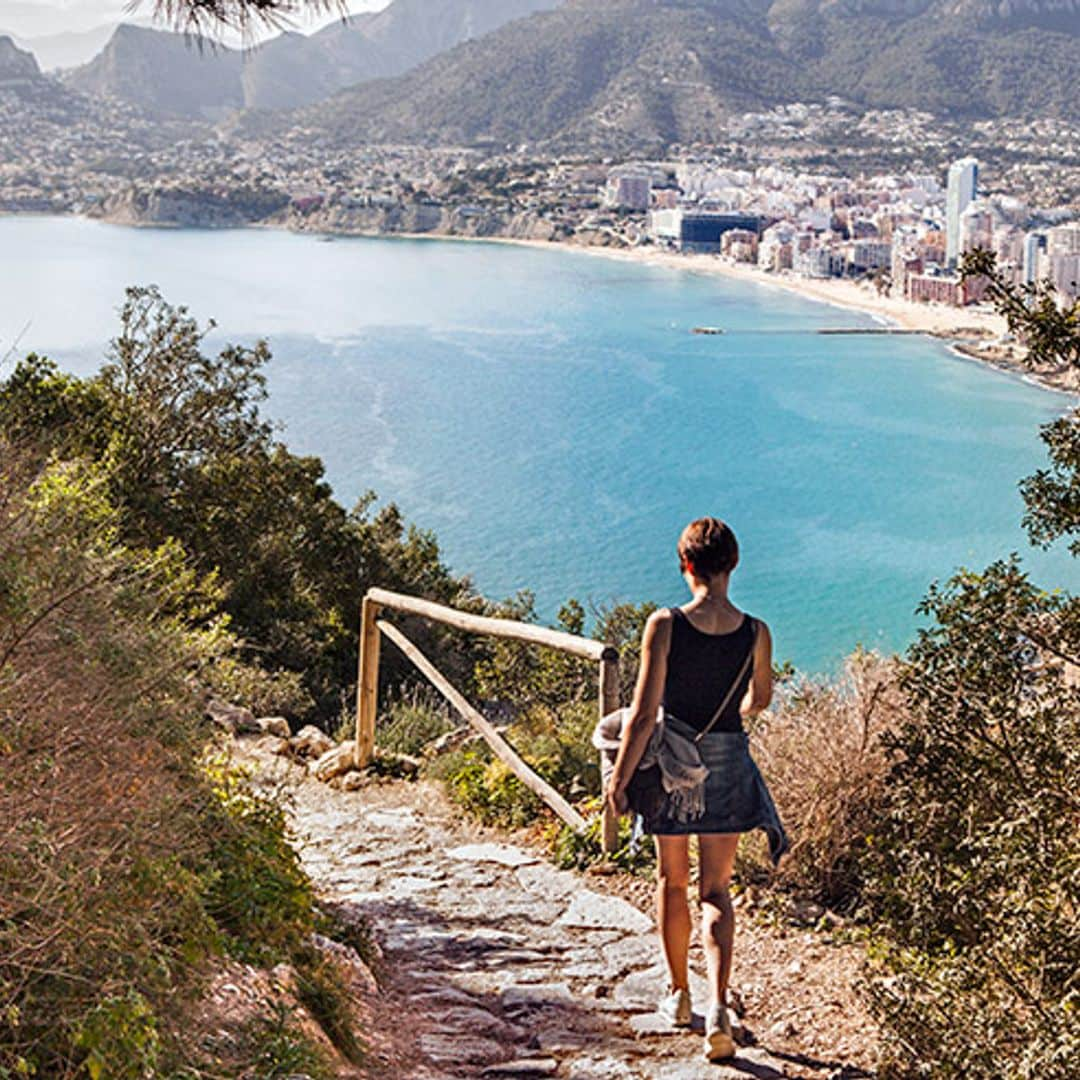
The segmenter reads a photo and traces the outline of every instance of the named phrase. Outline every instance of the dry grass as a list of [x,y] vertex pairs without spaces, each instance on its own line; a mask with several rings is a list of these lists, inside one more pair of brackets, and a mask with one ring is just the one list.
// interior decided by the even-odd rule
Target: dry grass
[[759,718],[752,731],[753,752],[771,790],[791,840],[791,849],[775,876],[776,883],[835,907],[851,907],[859,900],[860,862],[882,802],[888,766],[881,737],[904,717],[906,707],[899,683],[899,662],[860,650],[846,660],[842,677],[833,682],[798,681],[781,689],[773,709]]
[[0,442],[0,1076],[160,1076],[197,1063],[198,1049],[185,1040],[185,1017],[195,1005],[207,972],[224,951],[270,963],[296,955],[314,927],[310,886],[284,836],[281,811],[202,755],[210,732],[202,714],[201,674],[234,645],[213,617],[214,599],[190,572],[175,547],[140,553],[118,546],[111,511],[95,476],[80,466],[38,466]]

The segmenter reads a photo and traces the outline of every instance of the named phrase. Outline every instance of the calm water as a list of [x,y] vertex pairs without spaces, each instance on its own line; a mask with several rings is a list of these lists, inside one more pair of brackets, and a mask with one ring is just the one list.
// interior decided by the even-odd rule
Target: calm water
[[[62,218],[0,218],[0,357],[24,328],[19,349],[47,352],[68,369],[86,373],[97,366],[126,284],[153,282],[233,341],[268,336],[275,355],[269,371],[271,413],[283,421],[290,448],[323,457],[338,497],[348,504],[370,487],[438,536],[449,563],[494,597],[531,587],[546,617],[565,599],[683,601],[673,547],[680,527],[692,517],[711,512],[732,521],[744,550],[734,598],[773,626],[777,653],[810,670],[826,670],[857,643],[889,649],[902,647],[914,633],[916,606],[928,582],[1019,548],[1040,583],[1076,587],[1078,574],[1066,556],[1031,551],[1021,531],[1017,480],[1044,462],[1036,430],[1070,401],[949,355],[939,344],[914,338],[829,338],[807,333],[820,326],[869,325],[869,319],[764,287],[568,252],[433,241],[340,239],[330,243],[278,232],[133,230]],[[724,326],[722,338],[690,335],[699,323]]]

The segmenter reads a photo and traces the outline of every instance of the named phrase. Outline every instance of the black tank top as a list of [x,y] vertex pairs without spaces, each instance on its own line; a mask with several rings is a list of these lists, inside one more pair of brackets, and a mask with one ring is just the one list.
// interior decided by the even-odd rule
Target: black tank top
[[[752,618],[746,613],[736,630],[722,634],[714,634],[698,630],[680,608],[670,608],[673,619],[666,677],[662,702],[664,710],[699,732],[706,727],[727,694],[753,646],[754,635]],[[740,706],[752,677],[751,667],[744,674],[712,731],[739,732],[743,731]]]

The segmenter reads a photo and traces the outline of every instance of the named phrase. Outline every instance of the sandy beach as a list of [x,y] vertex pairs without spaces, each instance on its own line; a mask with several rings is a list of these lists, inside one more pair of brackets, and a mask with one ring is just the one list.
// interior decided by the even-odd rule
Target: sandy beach
[[719,256],[658,251],[647,248],[623,250],[599,248],[588,248],[597,254],[695,272],[717,274],[768,287],[778,288],[841,308],[866,313],[896,327],[941,336],[974,338],[999,338],[1008,331],[1004,318],[991,310],[980,308],[958,309],[941,305],[922,304],[880,295],[870,286],[843,279],[814,279],[786,272],[767,272],[749,264],[733,262]]
[[[578,249],[599,256],[706,274],[713,274],[787,291],[846,310],[869,314],[885,326],[939,337],[963,358],[992,366],[1011,375],[1052,390],[1075,396],[1080,390],[1080,381],[1072,370],[1035,370],[1026,365],[1023,345],[1004,339],[1009,332],[1005,318],[985,304],[961,309],[944,305],[919,303],[878,294],[872,286],[845,279],[813,279],[787,272],[769,273],[749,264],[734,262],[720,256],[664,251],[648,248],[622,249],[583,245]],[[539,247],[557,246],[545,241],[524,241]],[[845,326],[843,318],[837,318],[837,328]]]
[[[960,309],[940,304],[917,303],[905,299],[881,295],[870,285],[839,278],[815,279],[786,272],[767,272],[749,264],[732,262],[723,256],[662,250],[649,246],[622,248],[592,244],[509,237],[468,237],[427,234],[415,234],[414,239],[444,239],[511,244],[549,250],[553,248],[576,250],[594,256],[730,278],[787,291],[841,309],[869,315],[890,327],[940,338],[960,357],[995,368],[1012,376],[1075,398],[1080,391],[1080,380],[1072,369],[1040,370],[1026,366],[1024,346],[1004,339],[1008,332],[1007,321],[987,304]],[[837,329],[846,325],[842,317],[837,316]]]

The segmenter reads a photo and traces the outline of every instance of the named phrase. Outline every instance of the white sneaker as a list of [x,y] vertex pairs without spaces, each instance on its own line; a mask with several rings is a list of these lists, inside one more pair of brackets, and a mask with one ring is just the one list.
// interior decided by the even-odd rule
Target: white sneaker
[[689,1027],[692,1019],[692,1011],[690,993],[685,989],[672,989],[658,1004],[658,1013],[675,1027]]
[[735,1046],[732,1034],[730,1021],[726,1006],[713,1004],[706,1019],[706,1030],[704,1042],[704,1055],[708,1061],[713,1062],[735,1057]]

